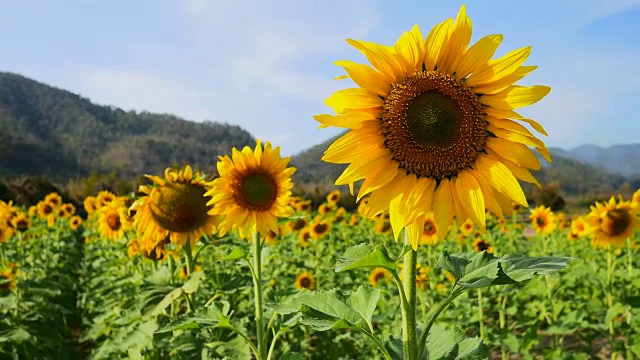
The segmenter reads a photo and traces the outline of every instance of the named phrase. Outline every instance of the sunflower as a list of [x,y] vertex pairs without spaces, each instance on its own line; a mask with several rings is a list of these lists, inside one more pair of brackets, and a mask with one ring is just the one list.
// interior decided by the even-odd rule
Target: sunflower
[[577,233],[572,230],[567,233],[567,239],[571,241],[574,241],[581,237]]
[[587,216],[592,229],[592,245],[598,247],[604,247],[608,245],[620,245],[628,238],[632,237],[635,229],[639,228],[639,223],[636,217],[637,205],[629,201],[617,200],[612,196],[609,201],[604,203],[597,202],[591,206],[591,213]]
[[486,241],[481,238],[477,238],[473,243],[474,251],[479,252],[485,251],[489,253],[493,253],[493,247]]
[[96,197],[96,198],[94,206],[95,206],[95,210],[97,210],[101,208],[107,204],[117,199],[117,196],[111,192],[107,190],[99,191]]
[[356,226],[359,222],[359,216],[356,214],[352,214],[350,217],[349,221],[349,225],[352,226]]
[[[314,117],[323,127],[336,126],[351,130],[333,143],[324,154],[323,160],[331,163],[350,164],[334,184],[352,186],[362,179],[357,200],[370,193],[369,209],[373,214],[392,209],[392,225],[396,241],[402,227],[414,226],[419,215],[433,209],[436,225],[443,231],[455,215],[462,223],[469,218],[478,226],[485,227],[485,208],[499,216],[512,211],[512,199],[527,207],[527,201],[517,179],[540,185],[528,170],[540,168],[539,161],[528,146],[533,146],[550,162],[550,156],[546,146],[518,121],[527,123],[540,133],[547,135],[539,124],[518,114],[513,110],[539,102],[551,89],[545,86],[519,86],[513,84],[536,68],[522,65],[530,53],[529,46],[513,51],[495,60],[491,59],[502,40],[502,35],[487,35],[469,48],[471,25],[463,4],[455,21],[449,19],[436,26],[425,39],[417,25],[407,32],[391,47],[363,41],[346,40],[365,55],[374,68],[349,61],[338,61],[359,88],[340,90],[325,101],[338,115],[321,114]],[[417,236],[409,240],[416,249],[418,240]]]
[[376,267],[370,272],[369,276],[369,280],[372,286],[376,287],[379,283],[382,280],[389,275],[388,271],[384,268]]
[[334,205],[338,203],[340,201],[341,197],[341,192],[338,190],[334,190],[329,193],[326,198],[327,202],[328,203]]
[[98,228],[101,237],[115,241],[124,238],[125,232],[130,226],[126,213],[126,208],[117,202],[112,201],[107,203],[99,209]]
[[309,228],[305,228],[300,231],[298,236],[299,244],[304,247],[305,247],[309,246],[311,237],[311,231]]
[[65,203],[60,208],[63,213],[63,214],[61,217],[69,218],[74,215],[76,210],[74,205],[69,203]]
[[223,235],[233,228],[239,230],[241,236],[246,237],[253,233],[266,234],[267,230],[278,231],[277,221],[279,217],[290,217],[294,212],[293,208],[289,205],[293,183],[290,176],[297,170],[287,166],[291,158],[280,158],[280,147],[273,149],[271,143],[266,142],[264,148],[258,139],[254,150],[247,146],[240,151],[233,147],[231,158],[227,155],[220,157],[217,166],[220,177],[209,183],[212,189],[204,195],[213,197],[206,205],[214,205],[208,214],[225,216],[219,227],[220,235]]
[[577,216],[572,219],[570,229],[570,233],[575,233],[577,237],[583,237],[589,234],[590,228],[588,223],[583,217]]
[[38,216],[42,218],[47,218],[54,214],[54,211],[57,209],[48,202],[44,201],[40,201],[37,205],[38,211]]
[[89,196],[84,199],[83,204],[84,208],[87,213],[88,217],[96,211],[96,206],[97,198],[93,196]]
[[53,192],[55,193],[50,193],[45,196],[44,201],[46,203],[50,204],[54,209],[57,208],[62,205],[62,200],[61,196],[57,193]]
[[343,207],[339,207],[336,212],[333,218],[333,222],[335,223],[339,223],[344,221],[347,214],[347,212],[345,208]]
[[14,270],[10,268],[5,268],[0,274],[0,294],[4,293],[2,292],[13,291],[16,287],[16,275]]
[[375,225],[374,230],[377,234],[387,234],[392,230],[391,223],[387,221],[382,220],[378,220]]
[[556,219],[555,215],[550,209],[542,205],[535,208],[532,212],[530,216],[531,223],[533,227],[537,234],[544,235],[552,233],[556,227]]
[[556,222],[560,230],[561,229],[566,229],[569,225],[568,221],[567,223],[567,218],[565,213],[563,212],[558,212],[556,215]]
[[322,215],[325,215],[329,213],[333,210],[333,207],[331,205],[324,203],[318,207],[318,213]]
[[310,228],[312,238],[317,239],[321,238],[328,233],[331,229],[331,225],[330,223],[326,221],[321,220],[313,223]]
[[303,218],[297,218],[287,223],[287,227],[293,232],[297,232],[305,228],[308,224],[307,220]]
[[422,237],[420,239],[420,244],[425,245],[433,245],[437,244],[439,240],[437,228],[433,216],[433,212],[428,212],[430,213],[425,214],[423,218],[418,221],[424,221]]
[[640,189],[637,189],[632,196],[631,201],[633,203],[639,206],[640,206]]
[[14,216],[11,220],[11,224],[13,228],[14,229],[18,232],[23,232],[29,229],[31,225],[31,222],[27,215],[23,213],[18,213],[18,214]]
[[468,235],[472,233],[474,229],[474,223],[469,219],[466,220],[464,224],[460,227],[460,230],[463,234]]
[[154,183],[152,187],[144,185],[139,187],[139,191],[147,195],[135,201],[129,210],[135,212],[133,220],[138,237],[148,239],[155,241],[164,240],[168,235],[170,242],[183,246],[189,238],[191,249],[203,234],[214,234],[218,221],[218,217],[209,214],[213,207],[206,203],[211,199],[208,192],[209,188],[198,172],[194,173],[188,164],[182,170],[176,171],[170,168],[165,169],[164,178],[146,175]]
[[38,212],[38,207],[35,205],[28,207],[28,215],[30,218],[33,217],[37,216]]
[[79,228],[82,223],[83,222],[81,217],[76,215],[72,217],[71,217],[69,221],[70,228],[73,230],[75,230]]
[[278,230],[278,232],[276,232],[269,230],[264,237],[265,241],[266,244],[271,245],[273,246],[277,244],[279,235],[282,233],[282,230]]
[[314,276],[310,273],[305,271],[297,275],[295,282],[295,287],[298,289],[313,289],[315,281]]

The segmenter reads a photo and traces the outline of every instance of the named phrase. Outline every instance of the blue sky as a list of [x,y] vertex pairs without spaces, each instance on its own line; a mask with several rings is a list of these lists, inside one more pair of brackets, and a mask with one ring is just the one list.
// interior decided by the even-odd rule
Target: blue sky
[[[264,0],[230,1],[185,0],[103,1],[0,0],[0,10],[4,17],[0,25],[0,70],[14,72],[79,94],[99,104],[112,105],[130,110],[172,113],[193,121],[210,120],[240,125],[254,135],[281,146],[284,154],[291,155],[338,134],[338,129],[318,129],[312,115],[330,111],[322,102],[334,91],[349,86],[349,82],[332,80],[343,73],[332,61],[343,59],[366,62],[360,53],[345,42],[346,37],[391,44],[414,24],[419,24],[425,35],[433,25],[456,14],[462,2],[421,0],[412,1],[354,0]],[[529,44],[534,48],[527,64],[540,67],[521,84],[544,84],[552,87],[551,93],[539,103],[520,112],[543,123],[550,135],[544,140],[551,146],[570,148],[586,143],[606,146],[616,143],[640,142],[640,69],[640,0],[560,0],[548,1],[475,0],[465,2],[473,25],[473,42],[487,34],[498,33],[506,35],[496,56]]]

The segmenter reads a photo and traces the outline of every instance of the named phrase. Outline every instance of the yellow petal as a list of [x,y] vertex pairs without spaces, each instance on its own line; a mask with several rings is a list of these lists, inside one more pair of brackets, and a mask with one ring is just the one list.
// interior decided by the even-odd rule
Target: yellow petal
[[537,85],[528,87],[513,85],[498,93],[490,95],[485,95],[480,98],[482,103],[489,106],[500,109],[505,109],[509,110],[531,105],[539,101],[551,91],[550,87]]
[[364,54],[372,65],[373,65],[386,80],[389,85],[395,83],[404,76],[402,64],[400,63],[395,55],[389,48],[376,43],[347,39],[348,43],[356,48]]
[[435,191],[433,203],[433,209],[434,219],[439,235],[442,239],[446,238],[449,226],[453,216],[453,202],[449,179],[443,178]]
[[485,149],[489,155],[496,158],[500,162],[504,164],[512,173],[517,179],[532,183],[536,185],[541,189],[541,184],[535,178],[528,169],[517,165],[516,163],[512,162],[490,149]]
[[540,169],[540,164],[537,158],[529,148],[522,144],[513,142],[500,138],[489,138],[487,141],[486,146],[501,156],[517,164],[517,165],[536,170]]
[[503,90],[518,81],[537,68],[537,66],[519,66],[514,72],[510,73],[504,72],[502,77],[495,77],[483,84],[478,85],[473,87],[474,92],[481,94],[494,94]]
[[457,77],[464,78],[468,76],[472,73],[486,66],[488,62],[494,54],[503,39],[503,35],[489,35],[482,38],[464,53],[457,67],[456,72]]
[[468,77],[467,82],[467,86],[475,86],[487,83],[504,77],[513,73],[518,67],[524,63],[530,54],[531,50],[531,46],[514,50],[500,58],[489,61],[486,67]]
[[448,37],[449,29],[452,25],[452,19],[447,19],[433,28],[427,37],[426,42],[425,66],[427,70],[434,70],[436,67],[446,45]]
[[386,82],[384,77],[382,76],[375,70],[368,65],[362,64],[347,60],[335,61],[335,64],[344,68],[355,83],[359,86],[375,94],[382,96],[387,96],[390,88],[390,84]]
[[451,33],[442,58],[438,63],[438,70],[450,73],[455,72],[457,65],[461,61],[462,55],[467,49],[471,40],[472,26],[471,21],[467,15],[465,5],[463,4],[460,9],[454,24],[451,29]]
[[519,123],[513,120],[505,119],[498,119],[490,117],[486,117],[488,121],[492,126],[507,130],[527,136],[534,137],[534,136],[529,130]]
[[412,31],[408,31],[403,33],[399,39],[395,42],[394,49],[400,62],[403,66],[403,70],[405,74],[413,74],[421,63],[423,62],[420,52],[419,43],[424,43],[424,40],[420,39],[417,43]]
[[[347,185],[367,177],[368,176],[373,173],[377,173],[382,168],[388,169],[391,157],[391,154],[387,153],[380,153],[378,157],[368,158],[364,161],[354,162],[350,164],[335,182],[335,185]],[[362,188],[359,193],[358,201],[363,196],[367,194],[364,193]]]
[[486,181],[484,177],[479,174],[476,169],[471,169],[467,170],[473,175],[478,182],[483,194],[486,209],[499,217],[503,217],[500,205],[499,204],[494,197],[494,192],[490,184]]
[[366,122],[371,121],[379,122],[371,112],[350,111],[344,114],[339,115],[319,114],[312,117],[321,124],[318,128],[324,128],[329,126],[333,126],[351,129],[356,129],[362,127]]
[[503,194],[524,206],[528,206],[525,196],[518,182],[509,169],[504,164],[499,162],[495,158],[488,155],[480,155],[476,160],[476,168],[478,173],[482,174],[492,187]]
[[513,142],[520,143],[526,145],[535,147],[538,152],[549,162],[551,162],[550,154],[544,143],[535,137],[531,137],[511,132],[510,131],[497,128],[493,128],[493,132],[496,136]]
[[355,129],[350,131],[333,142],[325,152],[322,158],[323,161],[334,163],[351,163],[355,161],[361,161],[363,157],[368,158],[379,156],[383,149],[381,136],[379,133],[379,124],[372,124],[371,126]]
[[423,234],[424,224],[424,217],[422,217],[415,222],[408,225],[405,229],[411,245],[413,250],[417,251],[419,241]]
[[475,224],[484,228],[485,226],[485,203],[481,188],[477,180],[470,172],[465,170],[458,173],[457,179],[455,182],[455,190],[457,193],[461,205]]
[[348,109],[367,109],[381,107],[384,105],[384,101],[376,95],[367,91],[367,90],[360,88],[350,88],[337,91],[325,100],[326,105],[334,109],[337,114],[342,114]]
[[[368,175],[362,184],[361,189],[359,195],[360,197],[378,189],[387,184],[394,178],[398,171],[398,168],[395,166],[385,166],[387,167],[380,166],[375,173]],[[390,155],[388,159],[390,160]]]

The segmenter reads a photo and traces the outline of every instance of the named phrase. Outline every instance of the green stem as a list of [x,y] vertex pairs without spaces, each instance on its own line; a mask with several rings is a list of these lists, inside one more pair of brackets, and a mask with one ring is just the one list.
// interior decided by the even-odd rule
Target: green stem
[[[188,237],[187,240],[183,248],[185,253],[185,258],[187,273],[187,279],[193,271],[193,267],[194,265],[193,260],[193,256],[190,241]],[[187,300],[187,304],[190,312],[194,312],[195,310],[193,295],[194,297],[193,293],[189,294],[185,293],[185,296]]]
[[[607,283],[606,292],[607,304],[609,309],[613,307],[613,300],[612,287],[613,283],[614,263],[612,256],[613,251],[611,246],[609,245],[607,249]],[[612,351],[611,354],[611,359],[617,359],[617,353],[614,349],[615,335],[614,319],[610,319],[608,324],[609,330],[609,340]]]
[[[402,323],[403,329],[404,360],[416,360],[417,352],[417,339],[416,316],[416,278],[417,252],[412,249],[404,255],[404,289],[406,300],[402,308],[403,316]],[[406,229],[404,232],[404,243],[411,246]]]
[[356,327],[356,329],[360,332],[364,334],[374,341],[374,342],[378,347],[386,360],[392,360],[391,356],[380,340],[378,339],[372,334],[365,330],[360,327]]
[[254,283],[255,319],[256,317],[257,338],[259,353],[258,359],[262,360],[267,358],[267,352],[265,338],[265,329],[263,315],[263,305],[261,259],[261,254],[262,248],[259,235],[258,233],[253,233],[253,244],[254,248],[253,255],[254,259],[253,260],[254,264],[253,268],[255,277],[253,277]]
[[426,344],[426,340],[431,328],[442,311],[456,298],[468,289],[462,288],[457,288],[456,290],[455,285],[451,292],[448,298],[438,305],[428,318],[427,324],[418,342],[419,349],[418,354],[418,359],[422,359],[425,349]]
[[630,238],[626,240],[627,254],[627,269],[628,275],[631,279],[633,268],[633,256],[632,254],[633,250],[631,244],[631,240]]
[[270,346],[266,360],[271,360],[274,353],[275,346],[277,339],[285,332],[283,331],[279,331],[275,333]]
[[484,318],[482,300],[482,292],[480,288],[477,288],[478,311],[479,329],[480,334],[479,335],[481,340],[484,341],[485,337],[484,322]]

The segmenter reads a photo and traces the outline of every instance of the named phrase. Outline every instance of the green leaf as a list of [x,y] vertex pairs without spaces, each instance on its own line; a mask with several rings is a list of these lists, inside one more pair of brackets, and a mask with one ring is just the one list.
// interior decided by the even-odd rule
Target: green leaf
[[487,349],[479,338],[466,338],[464,334],[458,329],[447,329],[440,325],[436,325],[432,327],[427,339],[427,349],[428,359],[433,360],[447,360],[451,359],[462,360],[489,359],[490,355]]
[[156,316],[162,313],[167,307],[171,305],[171,303],[177,299],[181,296],[183,292],[182,288],[176,288],[167,294],[156,306],[152,311],[151,314],[152,316]]
[[[340,257],[338,259],[336,266],[336,272],[340,272],[353,269],[362,268],[380,267],[385,268],[391,271],[396,271],[396,263],[397,259],[392,259],[389,255],[386,248],[381,244],[372,249],[370,245],[363,243],[350,248]],[[404,247],[400,257],[410,249],[410,247]]]
[[449,272],[455,277],[457,285],[463,288],[478,288],[493,285],[501,285],[519,283],[530,279],[539,274],[544,275],[565,268],[571,258],[561,257],[531,257],[524,255],[507,255],[499,259],[484,251],[480,253],[468,253],[451,255],[444,251],[438,261],[438,265]]
[[281,360],[303,360],[305,359],[304,356],[298,353],[285,353],[278,359]]
[[372,333],[371,320],[377,304],[380,298],[380,291],[367,286],[361,286],[347,298],[342,293],[335,289],[315,292],[302,292],[277,305],[273,306],[273,310],[281,314],[301,313],[300,322],[320,331],[343,328],[352,328],[358,326],[362,326]]
[[192,273],[191,273],[189,278],[181,287],[184,292],[184,293],[189,294],[194,293],[198,288],[201,283],[204,279],[204,272],[200,271]]
[[217,327],[222,317],[230,317],[230,304],[226,301],[216,301],[206,308],[200,308],[193,313],[181,315],[159,330],[155,333],[165,333],[179,330],[196,329],[201,329],[207,327]]
[[231,260],[246,259],[248,260],[250,257],[250,253],[246,251],[241,248],[237,247],[229,254],[219,259],[218,262],[223,261]]

